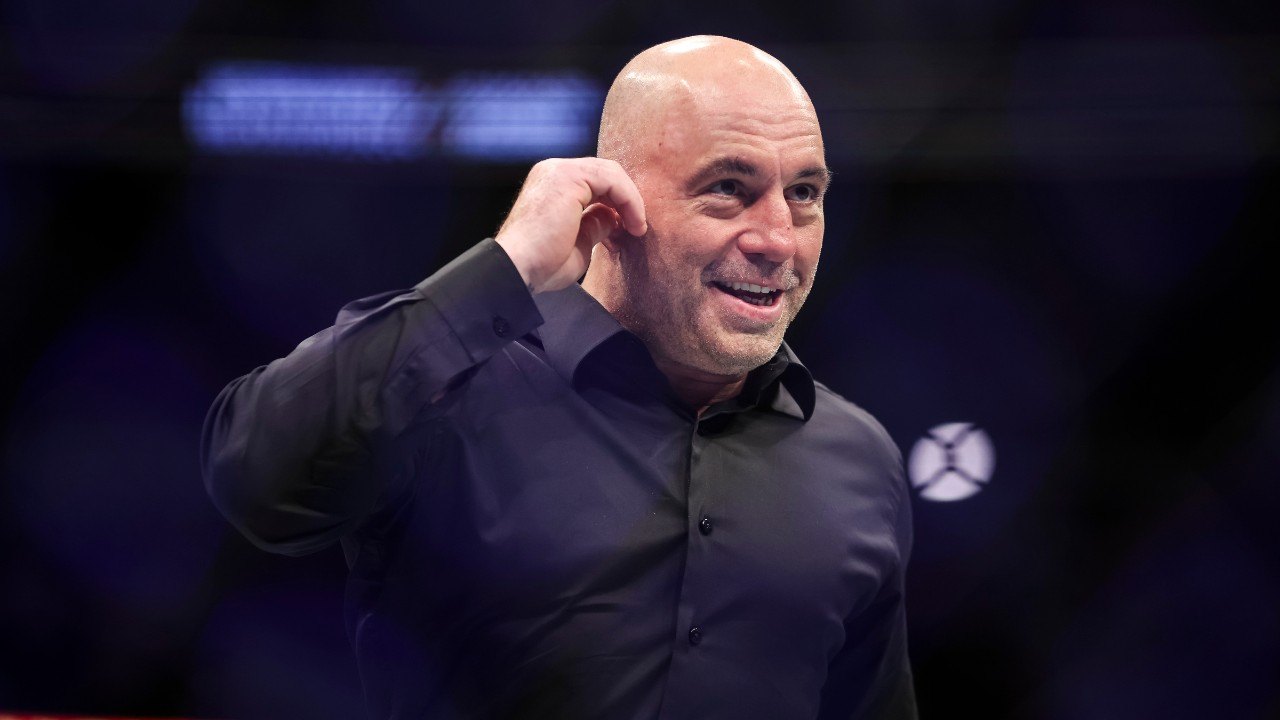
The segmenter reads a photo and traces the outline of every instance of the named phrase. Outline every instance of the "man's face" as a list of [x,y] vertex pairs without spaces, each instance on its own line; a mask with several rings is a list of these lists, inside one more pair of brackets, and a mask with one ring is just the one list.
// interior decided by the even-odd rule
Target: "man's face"
[[819,258],[824,228],[823,197],[829,180],[818,121],[805,97],[785,88],[762,89],[745,82],[712,88],[678,102],[655,124],[651,155],[633,175],[643,198],[650,231],[644,238],[623,245],[621,262],[628,293],[624,313],[658,359],[715,375],[740,375],[768,361],[779,348],[786,330],[809,294]]

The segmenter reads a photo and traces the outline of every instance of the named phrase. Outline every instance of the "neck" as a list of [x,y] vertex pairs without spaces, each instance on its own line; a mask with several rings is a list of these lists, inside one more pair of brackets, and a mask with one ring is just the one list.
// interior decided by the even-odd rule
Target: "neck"
[[[693,368],[660,355],[651,344],[646,342],[657,367],[666,377],[676,395],[699,416],[710,406],[736,396],[745,384],[746,373],[735,375],[720,375]],[[644,331],[625,310],[619,289],[622,285],[617,276],[609,277],[607,263],[597,262],[593,259],[581,286],[590,294],[625,327],[644,339]]]
[[657,367],[666,377],[676,395],[700,417],[710,406],[737,396],[745,384],[746,374],[736,375],[718,375],[695,369],[655,355],[654,360]]

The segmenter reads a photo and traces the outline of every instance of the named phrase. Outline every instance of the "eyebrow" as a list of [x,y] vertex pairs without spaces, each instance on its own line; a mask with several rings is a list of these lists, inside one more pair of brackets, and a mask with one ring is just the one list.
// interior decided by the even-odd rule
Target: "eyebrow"
[[824,189],[830,184],[833,173],[830,169],[824,166],[813,166],[802,170],[795,175],[796,179],[817,179]]
[[[747,161],[737,157],[721,157],[709,161],[696,171],[687,184],[688,189],[692,191],[701,189],[701,186],[715,178],[727,175],[736,175],[741,177],[754,178],[762,173],[757,166]],[[817,179],[824,187],[829,184],[832,174],[826,166],[812,166],[801,170],[795,175],[795,179]]]
[[760,174],[756,166],[740,158],[732,157],[720,157],[710,161],[697,170],[687,183],[689,190],[696,190],[714,178],[726,175],[736,175],[744,177],[754,177]]

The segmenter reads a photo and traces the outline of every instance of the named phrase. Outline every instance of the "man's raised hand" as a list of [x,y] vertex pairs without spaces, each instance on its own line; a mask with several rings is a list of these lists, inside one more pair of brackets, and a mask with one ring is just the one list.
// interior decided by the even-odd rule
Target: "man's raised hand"
[[532,293],[559,290],[572,284],[586,271],[593,246],[620,229],[633,236],[642,236],[647,230],[643,201],[635,185],[619,164],[611,160],[590,157],[573,159],[550,159],[539,162],[532,168],[508,216],[494,239],[509,255]]

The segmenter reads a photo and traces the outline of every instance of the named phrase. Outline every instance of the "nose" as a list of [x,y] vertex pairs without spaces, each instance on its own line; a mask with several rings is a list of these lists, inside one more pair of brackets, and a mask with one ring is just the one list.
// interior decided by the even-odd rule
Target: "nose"
[[741,252],[749,256],[755,255],[772,262],[784,262],[794,255],[796,247],[795,231],[790,207],[780,189],[759,198],[748,210],[748,216],[751,222],[750,227],[738,237],[738,245]]

